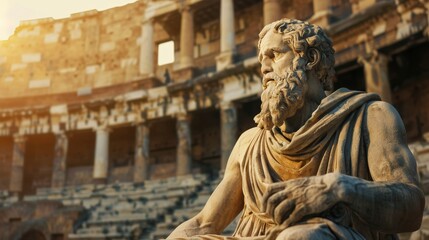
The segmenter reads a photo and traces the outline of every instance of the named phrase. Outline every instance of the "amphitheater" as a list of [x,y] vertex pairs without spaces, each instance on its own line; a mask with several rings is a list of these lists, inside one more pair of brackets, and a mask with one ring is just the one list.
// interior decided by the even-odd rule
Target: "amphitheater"
[[[163,239],[180,223],[196,214],[203,206],[221,178],[229,155],[238,136],[245,130],[254,126],[253,117],[260,111],[261,75],[256,55],[259,30],[266,24],[282,17],[302,19],[323,26],[333,40],[336,53],[336,89],[341,87],[377,93],[397,108],[406,126],[410,148],[417,159],[422,189],[429,195],[429,60],[425,58],[429,53],[429,0],[143,0],[103,11],[92,10],[73,14],[63,19],[48,18],[22,21],[8,40],[0,41],[0,239],[29,240],[100,239]],[[410,238],[411,233],[401,234],[400,239],[429,239],[429,221],[425,216],[422,228]],[[234,221],[224,232],[230,235],[234,230]]]

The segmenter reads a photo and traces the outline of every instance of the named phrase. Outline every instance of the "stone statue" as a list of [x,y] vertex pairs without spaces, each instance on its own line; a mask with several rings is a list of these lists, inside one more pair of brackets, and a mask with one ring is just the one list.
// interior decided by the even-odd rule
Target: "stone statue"
[[[398,239],[395,233],[415,231],[420,226],[424,204],[424,195],[417,186],[418,178],[415,161],[407,145],[405,129],[399,115],[391,105],[383,101],[375,94],[352,91],[342,88],[327,96],[324,91],[331,90],[334,73],[334,52],[331,41],[320,27],[297,20],[282,19],[264,27],[259,36],[259,59],[263,76],[263,87],[261,111],[254,119],[258,125],[242,134],[231,153],[223,179],[201,212],[175,229],[169,239],[258,239]],[[242,214],[233,236],[228,238],[218,235],[242,210]]]

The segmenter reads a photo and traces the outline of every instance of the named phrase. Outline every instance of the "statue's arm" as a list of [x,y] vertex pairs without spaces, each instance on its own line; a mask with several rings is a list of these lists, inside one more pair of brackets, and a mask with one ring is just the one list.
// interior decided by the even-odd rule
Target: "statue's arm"
[[405,128],[399,115],[395,109],[389,104],[384,102],[374,102],[368,107],[367,124],[368,165],[373,182],[366,181],[359,179],[346,176],[345,181],[345,200],[358,215],[373,228],[385,232],[398,232],[413,231],[418,229],[421,222],[424,205],[424,196],[421,190],[417,187],[418,183],[418,177],[415,160],[407,145]]
[[206,234],[220,234],[227,225],[239,214],[243,207],[243,198],[241,176],[238,159],[240,139],[232,151],[225,170],[224,177],[213,193],[200,213],[180,225],[169,235],[168,239],[178,238]]

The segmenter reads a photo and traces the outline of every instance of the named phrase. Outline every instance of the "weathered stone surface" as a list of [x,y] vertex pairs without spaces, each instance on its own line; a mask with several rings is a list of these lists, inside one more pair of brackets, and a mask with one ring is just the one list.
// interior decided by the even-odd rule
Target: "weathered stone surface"
[[7,208],[0,208],[0,239],[20,239],[33,231],[33,235],[29,235],[30,239],[36,239],[34,233],[35,232],[41,234],[46,239],[55,234],[59,235],[66,236],[73,231],[74,222],[80,218],[83,210],[82,208],[77,206],[69,207],[65,207],[60,203],[52,201],[42,201],[38,202],[21,202],[13,204]]
[[[396,233],[417,230],[420,225],[424,208],[424,196],[418,185],[416,162],[407,145],[405,130],[398,113],[390,104],[379,101],[380,97],[374,94],[352,91],[342,88],[328,95],[324,92],[332,89],[334,74],[334,52],[331,41],[320,27],[298,20],[283,19],[263,27],[258,44],[263,86],[261,111],[255,118],[258,127],[248,130],[240,137],[231,153],[223,179],[201,212],[183,223],[172,232],[168,239],[205,239],[209,233],[209,239],[225,239],[219,233],[242,211],[242,215],[234,232],[235,239],[247,238],[258,239],[373,239],[396,238]],[[404,225],[403,219],[407,219],[408,224]]]

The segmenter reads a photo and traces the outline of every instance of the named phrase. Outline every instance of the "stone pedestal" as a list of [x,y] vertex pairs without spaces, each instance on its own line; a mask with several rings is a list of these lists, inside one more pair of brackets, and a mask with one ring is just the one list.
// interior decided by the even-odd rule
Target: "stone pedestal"
[[189,6],[187,5],[181,8],[181,23],[180,46],[180,68],[188,68],[193,66],[194,56],[194,26],[193,13]]
[[149,179],[150,155],[150,131],[149,127],[147,123],[142,123],[136,126],[136,140],[135,151],[134,170],[134,174],[133,178],[135,182],[139,183]]
[[237,111],[233,103],[228,102],[221,104],[221,171],[225,170],[229,157],[237,139]]
[[314,0],[313,3],[314,13],[310,20],[311,23],[314,24],[318,25],[323,28],[327,28],[330,24],[330,19],[332,16],[331,4],[331,0]]
[[16,195],[18,195],[22,192],[23,188],[23,176],[25,157],[26,140],[27,140],[26,136],[25,136],[18,134],[14,135],[14,143],[12,161],[12,166],[10,178],[10,184],[9,191]]
[[220,23],[221,27],[220,36],[220,55],[216,58],[217,64],[217,71],[221,70],[225,68],[233,63],[233,57],[235,53],[235,29],[234,25],[235,21],[234,16],[234,7],[233,0],[221,0],[221,16]]
[[273,22],[281,19],[282,17],[282,9],[281,5],[280,0],[264,0],[263,5],[263,13],[264,25],[266,25]]
[[108,157],[109,149],[109,132],[110,130],[106,127],[100,127],[96,129],[96,145],[94,163],[93,176],[94,182],[99,183],[105,183],[108,175],[108,165],[109,155]]
[[139,69],[141,74],[143,75],[150,76],[154,75],[154,59],[153,55],[154,51],[153,37],[154,31],[153,26],[153,22],[150,18],[150,20],[145,20],[143,23],[142,28],[142,32],[140,48],[140,52]]
[[191,138],[190,121],[189,117],[185,114],[179,114],[177,117],[176,127],[177,131],[178,142],[177,147],[177,166],[176,175],[178,176],[190,174],[192,169],[192,154],[191,156],[192,151]]
[[366,90],[368,92],[373,92],[379,94],[382,100],[387,102],[391,102],[391,91],[388,74],[388,57],[384,55],[377,52],[372,53],[367,55],[368,56],[360,57],[358,60],[364,67]]
[[54,152],[53,168],[52,177],[51,187],[55,188],[56,187],[63,187],[65,186],[66,178],[66,160],[68,148],[68,139],[65,133],[61,132],[62,133],[56,133],[55,136],[56,140]]

